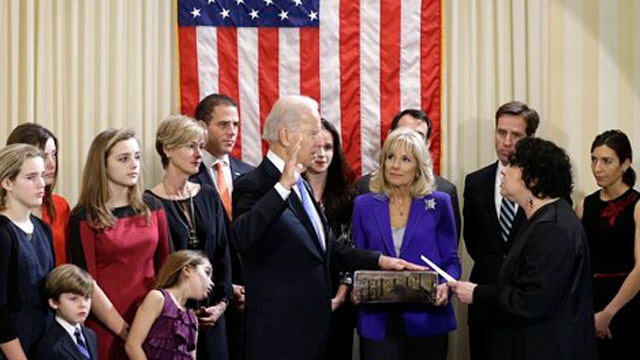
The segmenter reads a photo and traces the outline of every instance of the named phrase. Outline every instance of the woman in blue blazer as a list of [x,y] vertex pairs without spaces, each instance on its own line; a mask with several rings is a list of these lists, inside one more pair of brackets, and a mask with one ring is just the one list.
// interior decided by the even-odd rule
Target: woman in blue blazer
[[[415,131],[401,128],[392,132],[386,140],[380,155],[379,169],[371,180],[372,193],[362,195],[356,198],[353,216],[353,236],[356,247],[366,249],[380,251],[385,255],[401,258],[413,263],[421,263],[420,255],[426,256],[456,279],[460,278],[461,268],[457,252],[457,238],[455,222],[449,195],[435,191],[435,181],[430,154],[424,140]],[[448,300],[448,288],[442,278],[437,287],[436,305],[398,304],[370,304],[362,306],[358,323],[358,332],[361,338],[361,353],[363,360],[382,359],[447,359],[448,332],[455,329],[457,325],[452,307]]]

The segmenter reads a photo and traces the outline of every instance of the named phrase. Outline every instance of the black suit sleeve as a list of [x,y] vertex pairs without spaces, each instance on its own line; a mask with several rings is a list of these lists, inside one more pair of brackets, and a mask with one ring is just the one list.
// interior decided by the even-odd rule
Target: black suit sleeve
[[331,267],[344,271],[348,271],[352,272],[358,270],[378,270],[379,268],[378,262],[381,255],[381,252],[360,249],[356,249],[344,244],[338,243],[334,241],[331,256]]
[[463,235],[467,252],[474,261],[477,261],[477,253],[476,244],[481,240],[477,239],[479,235],[478,230],[480,226],[477,219],[479,218],[475,212],[478,208],[476,201],[477,196],[473,194],[472,183],[468,176],[465,180],[465,184],[463,198],[464,203],[463,206],[463,215],[465,223]]
[[228,301],[232,296],[233,292],[231,282],[231,266],[228,242],[226,231],[226,222],[221,202],[216,198],[214,207],[215,229],[215,237],[217,240],[215,254],[213,254],[214,264],[212,264],[213,268],[214,277],[216,281],[212,295],[214,302],[224,299]]
[[461,231],[461,217],[459,205],[459,201],[457,192],[457,188],[453,185],[448,193],[450,195],[456,226],[456,232],[458,240],[460,239]]

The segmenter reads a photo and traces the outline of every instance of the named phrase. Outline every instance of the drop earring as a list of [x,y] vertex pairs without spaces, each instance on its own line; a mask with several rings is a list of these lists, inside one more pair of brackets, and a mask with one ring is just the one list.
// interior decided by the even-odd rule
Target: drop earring
[[528,207],[531,211],[532,210],[534,206],[534,199],[531,193],[530,194],[529,192],[527,201]]

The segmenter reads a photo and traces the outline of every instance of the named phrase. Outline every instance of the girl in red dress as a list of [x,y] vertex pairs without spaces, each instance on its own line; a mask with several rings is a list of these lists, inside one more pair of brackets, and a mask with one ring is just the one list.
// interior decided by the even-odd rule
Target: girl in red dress
[[143,196],[143,183],[141,179],[140,146],[131,130],[121,129],[108,129],[97,135],[91,145],[84,170],[81,194],[77,206],[73,209],[69,224],[69,240],[71,261],[89,272],[96,280],[97,286],[93,296],[92,315],[87,321],[87,325],[94,330],[98,338],[99,359],[127,359],[123,344],[137,308],[152,287],[159,267],[169,252],[169,236],[165,212],[161,204],[151,196]]

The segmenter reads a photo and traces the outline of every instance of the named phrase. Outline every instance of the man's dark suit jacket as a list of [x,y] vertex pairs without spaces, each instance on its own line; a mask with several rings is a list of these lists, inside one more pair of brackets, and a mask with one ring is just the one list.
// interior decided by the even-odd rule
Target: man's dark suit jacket
[[[449,194],[451,201],[453,209],[458,239],[458,241],[460,237],[461,223],[461,219],[457,189],[455,185],[447,180],[435,174],[436,186],[436,190],[442,192]],[[356,182],[356,187],[359,195],[364,194],[370,192],[369,187],[370,182],[372,175],[371,173],[363,176]]]
[[[57,321],[53,321],[52,325],[41,339],[36,348],[32,359],[37,360],[86,360],[80,352],[76,343],[61,325]],[[97,341],[94,332],[90,329],[82,326],[82,333],[92,360],[98,360],[97,349]]]
[[[242,268],[240,259],[237,251],[234,246],[233,242],[229,241],[232,275],[232,284],[243,284],[242,275]],[[229,156],[230,167],[232,178],[234,185],[238,178],[244,174],[249,172],[254,169],[254,167],[235,158]],[[214,183],[209,171],[205,166],[203,162],[199,167],[199,172],[191,177],[192,181],[202,184],[208,184],[214,188],[219,199],[216,185]],[[226,212],[224,212],[225,219],[227,223],[227,229],[230,229],[231,220],[227,216]],[[230,235],[226,238],[230,239]]]
[[[238,249],[242,254],[246,284],[246,354],[248,359],[293,359],[300,360],[323,359],[328,344],[331,311],[330,304],[332,294],[328,262],[338,262],[339,267],[349,270],[378,268],[379,253],[359,250],[337,245],[329,236],[326,220],[322,218],[327,250],[322,249],[312,224],[306,213],[300,200],[294,190],[284,201],[274,186],[279,180],[281,173],[266,157],[258,167],[238,180],[233,195],[235,213],[232,228],[232,235]],[[309,198],[314,198],[306,187]]]
[[[226,328],[226,337],[228,344],[228,359],[235,360],[239,360],[243,358],[242,352],[243,336],[243,313],[238,311],[230,304],[224,314],[224,320]],[[233,241],[231,241],[231,221],[223,210],[225,220],[231,265],[231,281],[233,284],[240,285],[244,284],[243,276],[242,261]],[[234,184],[239,177],[254,169],[254,167],[233,157],[229,156],[229,161],[232,178]],[[213,187],[219,198],[216,185],[214,183],[209,171],[203,163],[202,163],[197,174],[191,177],[192,181],[202,184],[207,184]],[[211,334],[210,336],[217,338],[210,341],[212,345],[220,341],[224,341],[220,334]],[[227,358],[226,354],[222,351],[214,354],[214,358]]]
[[[463,198],[464,238],[467,251],[474,262],[469,281],[479,284],[492,284],[496,282],[502,265],[508,251],[509,245],[518,229],[525,220],[524,212],[519,208],[513,223],[509,241],[505,242],[501,236],[498,216],[496,211],[495,198],[495,182],[498,163],[496,162],[466,176]],[[470,327],[470,344],[471,360],[486,359],[486,351],[491,349],[490,334],[493,330],[494,314],[474,304],[470,304],[468,315],[468,323]]]

